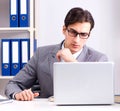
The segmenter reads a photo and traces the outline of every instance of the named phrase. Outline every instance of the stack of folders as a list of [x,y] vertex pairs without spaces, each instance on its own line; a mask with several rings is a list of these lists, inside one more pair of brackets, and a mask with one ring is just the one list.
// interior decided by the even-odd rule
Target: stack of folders
[[30,2],[29,1],[31,0],[10,0],[10,27],[29,27],[29,23],[30,19],[29,21],[30,15],[30,11],[29,13],[30,7]]
[[17,74],[21,68],[23,68],[26,63],[27,63],[30,58],[30,39],[28,38],[24,39],[2,39],[1,42],[2,40],[1,46],[2,44],[1,49],[2,47],[1,51],[2,57],[1,55],[2,59],[2,76],[13,76]]

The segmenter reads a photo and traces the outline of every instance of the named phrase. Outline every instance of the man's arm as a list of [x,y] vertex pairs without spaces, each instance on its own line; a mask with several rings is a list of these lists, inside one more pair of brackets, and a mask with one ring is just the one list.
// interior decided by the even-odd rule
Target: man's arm
[[[35,82],[37,77],[36,76],[37,61],[37,57],[38,53],[37,55],[38,52],[36,52],[32,58],[30,60],[24,67],[24,68],[20,70],[18,74],[11,80],[10,80],[5,89],[5,93],[8,98],[14,97],[13,96],[13,94],[20,94],[18,93],[24,91],[23,90],[31,88],[31,87]],[[21,93],[23,94],[25,92]]]

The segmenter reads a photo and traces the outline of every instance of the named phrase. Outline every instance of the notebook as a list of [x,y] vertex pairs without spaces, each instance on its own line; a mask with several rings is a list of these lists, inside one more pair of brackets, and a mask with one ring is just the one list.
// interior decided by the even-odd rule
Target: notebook
[[54,88],[54,103],[57,105],[70,105],[89,104],[113,104],[114,102],[114,64],[111,62],[70,62],[57,62],[55,63],[54,64],[53,70],[54,76],[53,74]]

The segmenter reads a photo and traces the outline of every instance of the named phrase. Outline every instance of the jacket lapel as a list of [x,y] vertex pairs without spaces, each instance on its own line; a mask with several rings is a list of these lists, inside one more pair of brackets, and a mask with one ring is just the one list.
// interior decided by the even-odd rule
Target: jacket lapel
[[77,59],[79,62],[83,62],[88,61],[91,56],[91,55],[88,50],[88,47],[85,45],[83,48],[83,49],[81,53],[78,57]]

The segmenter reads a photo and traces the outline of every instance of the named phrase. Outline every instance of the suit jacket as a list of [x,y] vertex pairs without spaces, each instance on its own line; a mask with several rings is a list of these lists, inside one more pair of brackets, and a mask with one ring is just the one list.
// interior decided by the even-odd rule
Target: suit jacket
[[[61,48],[62,43],[60,44],[47,46],[41,47],[39,47],[33,56],[28,62],[23,69],[21,69],[17,75],[11,80],[9,82],[6,87],[5,92],[6,95],[10,98],[13,93],[16,93],[22,91],[22,90],[31,88],[31,87],[35,82],[37,79],[40,85],[41,92],[40,93],[40,97],[45,98],[53,95],[53,63],[56,62],[57,62],[56,55],[56,54]],[[82,51],[78,58],[76,59],[80,62],[95,62],[104,61],[108,61],[107,57],[105,55],[86,46],[84,46]]]

